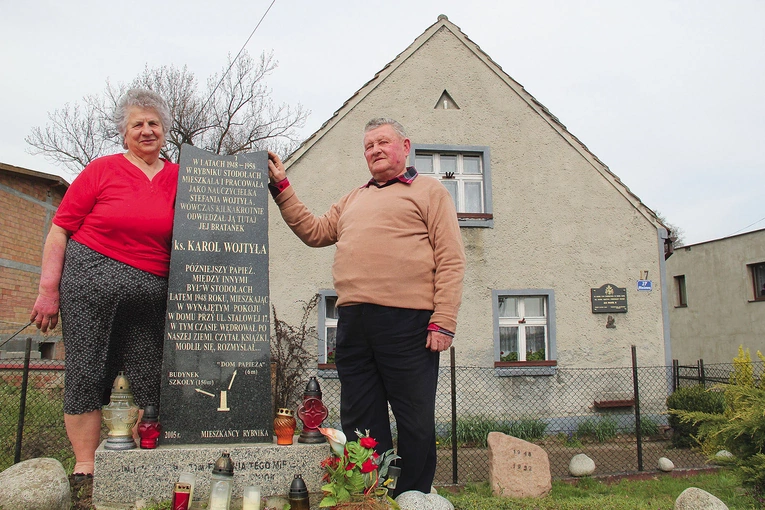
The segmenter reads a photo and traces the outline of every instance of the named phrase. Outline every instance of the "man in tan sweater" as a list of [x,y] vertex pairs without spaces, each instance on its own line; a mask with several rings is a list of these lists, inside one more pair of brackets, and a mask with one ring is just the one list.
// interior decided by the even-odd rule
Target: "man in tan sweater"
[[405,167],[411,144],[402,126],[392,119],[373,119],[365,126],[364,153],[372,178],[340,199],[322,216],[313,215],[298,198],[286,177],[284,167],[277,155],[269,152],[269,187],[285,221],[304,243],[313,247],[336,245],[333,274],[338,310],[335,361],[341,384],[341,419],[343,431],[350,440],[356,439],[355,430],[369,430],[378,443],[377,452],[383,452],[393,447],[388,414],[389,401],[397,423],[399,465],[403,472],[393,496],[408,490],[430,491],[436,464],[435,433],[435,399],[440,352],[451,347],[461,300],[465,258],[453,199],[443,185],[434,179],[418,175],[413,167]]

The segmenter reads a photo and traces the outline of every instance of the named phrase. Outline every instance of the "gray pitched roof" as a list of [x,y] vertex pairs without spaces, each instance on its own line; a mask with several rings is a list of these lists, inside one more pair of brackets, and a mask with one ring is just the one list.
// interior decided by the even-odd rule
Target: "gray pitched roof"
[[378,72],[349,98],[343,104],[320,128],[303,141],[299,147],[286,158],[285,163],[287,169],[304,154],[352,109],[357,104],[362,101],[379,84],[440,30],[448,30],[481,60],[520,97],[545,120],[608,181],[621,194],[650,221],[656,225],[669,229],[662,223],[653,210],[648,207],[582,142],[567,129],[565,125],[519,83],[510,76],[456,25],[451,22],[442,13],[434,24],[429,27],[406,48]]

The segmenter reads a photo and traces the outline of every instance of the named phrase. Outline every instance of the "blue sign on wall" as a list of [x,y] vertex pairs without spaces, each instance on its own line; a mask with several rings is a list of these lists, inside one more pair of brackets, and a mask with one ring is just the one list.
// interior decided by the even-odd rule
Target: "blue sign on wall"
[[640,291],[652,291],[652,281],[648,280],[638,280],[637,283],[637,290]]

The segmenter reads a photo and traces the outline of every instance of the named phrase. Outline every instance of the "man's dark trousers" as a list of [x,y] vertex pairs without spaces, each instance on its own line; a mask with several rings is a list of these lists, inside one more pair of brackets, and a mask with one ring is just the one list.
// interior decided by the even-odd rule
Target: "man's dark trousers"
[[435,424],[435,397],[438,378],[439,354],[426,348],[428,326],[432,312],[367,304],[339,307],[335,360],[341,384],[341,424],[348,441],[357,440],[356,429],[363,433],[368,429],[371,436],[379,442],[376,450],[381,453],[393,447],[388,412],[388,401],[395,417],[398,434],[397,454],[402,458],[395,463],[403,469],[394,496],[410,489],[430,493],[436,465]]

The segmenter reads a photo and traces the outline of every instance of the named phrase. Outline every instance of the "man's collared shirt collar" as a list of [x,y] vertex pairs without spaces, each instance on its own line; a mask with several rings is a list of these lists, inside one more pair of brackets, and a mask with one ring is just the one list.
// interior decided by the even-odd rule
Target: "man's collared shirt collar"
[[370,179],[367,183],[361,186],[360,188],[367,188],[371,186],[374,186],[378,188],[381,188],[400,182],[407,184],[411,184],[417,176],[418,174],[415,167],[407,167],[405,172],[381,185],[382,184],[377,183],[374,178]]

